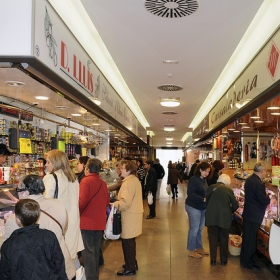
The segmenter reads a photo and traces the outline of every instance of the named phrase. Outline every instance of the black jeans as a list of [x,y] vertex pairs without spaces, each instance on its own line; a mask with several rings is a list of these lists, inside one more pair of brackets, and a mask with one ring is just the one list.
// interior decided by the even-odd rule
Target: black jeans
[[177,198],[178,189],[177,184],[171,184],[172,197],[173,199],[176,195]]
[[82,256],[83,258],[86,277],[87,280],[98,280],[99,278],[99,257],[100,251],[103,232],[102,230],[81,230],[81,232],[85,249],[82,252]]
[[156,215],[155,206],[156,208],[156,191],[154,192],[152,192],[153,198],[153,204],[150,205],[151,204],[148,204],[149,206],[150,211],[149,215],[153,217],[157,216]]

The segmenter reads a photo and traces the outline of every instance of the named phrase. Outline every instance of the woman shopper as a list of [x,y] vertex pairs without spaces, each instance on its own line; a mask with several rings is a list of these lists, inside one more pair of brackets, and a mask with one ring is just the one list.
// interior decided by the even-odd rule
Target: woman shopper
[[78,182],[80,183],[81,181],[85,176],[85,167],[87,162],[89,158],[88,156],[81,156],[80,158],[79,156],[78,162],[77,169],[79,173],[77,175]]
[[145,177],[146,173],[145,172],[143,163],[142,159],[138,159],[137,162],[137,175],[142,187],[142,196],[143,200],[147,195],[146,196],[145,183]]
[[228,258],[228,245],[229,229],[231,225],[232,218],[232,214],[239,206],[232,189],[229,188],[231,181],[230,177],[225,174],[221,174],[217,180],[217,183],[210,186],[207,191],[206,202],[207,207],[206,209],[205,224],[208,229],[208,233],[210,249],[210,253],[211,265],[216,265],[216,260],[218,241],[220,245],[220,261],[221,265],[226,265]]
[[58,194],[57,198],[63,205],[66,209],[68,214],[68,227],[65,236],[65,241],[69,250],[72,259],[75,260],[77,256],[77,252],[82,251],[84,248],[80,228],[79,200],[79,184],[76,178],[76,176],[72,171],[70,167],[67,155],[63,152],[59,150],[51,150],[47,155],[47,161],[46,165],[48,173],[43,179],[46,190],[45,193],[46,198],[54,198],[55,191],[56,187],[56,180],[53,174],[55,174],[57,178],[58,188]]
[[188,256],[196,258],[200,258],[204,255],[208,255],[210,254],[203,249],[202,240],[202,232],[205,222],[206,198],[206,194],[208,186],[206,179],[210,171],[211,165],[207,162],[202,162],[196,167],[194,175],[190,179],[188,183],[187,196],[185,204],[186,212],[188,213],[189,221],[189,226],[187,246],[187,250],[189,250]]
[[117,272],[117,275],[122,276],[135,275],[138,268],[136,257],[136,242],[135,238],[142,234],[143,207],[142,196],[142,190],[140,182],[136,176],[137,168],[136,164],[130,160],[122,162],[122,177],[124,178],[120,190],[118,194],[118,201],[114,202],[114,206],[121,212],[122,228],[121,238],[125,264],[124,263],[123,270]]
[[168,176],[167,184],[170,184],[172,193],[172,199],[176,198],[174,197],[178,198],[178,189],[177,184],[179,179],[182,184],[182,178],[180,174],[180,171],[176,169],[176,164],[172,164],[172,168],[169,169]]
[[[69,280],[75,278],[76,270],[72,260],[67,246],[64,237],[64,233],[66,232],[68,220],[67,212],[65,208],[59,200],[55,199],[46,199],[43,194],[45,190],[45,187],[43,181],[39,176],[35,175],[27,175],[23,179],[19,185],[16,190],[18,193],[20,199],[31,199],[37,201],[39,204],[41,209],[41,213],[37,222],[41,229],[47,229],[51,231],[55,234],[57,238],[65,260],[65,265],[66,273]],[[5,232],[3,240],[4,241],[9,238],[13,231],[19,228],[18,224],[17,226],[15,215],[11,215],[7,220],[5,224]]]

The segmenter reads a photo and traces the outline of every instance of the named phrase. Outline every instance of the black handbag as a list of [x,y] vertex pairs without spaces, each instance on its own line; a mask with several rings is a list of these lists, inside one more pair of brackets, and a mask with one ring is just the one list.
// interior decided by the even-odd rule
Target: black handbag
[[114,235],[118,235],[121,234],[122,230],[121,218],[121,214],[117,209],[117,212],[113,214],[113,231],[112,231]]

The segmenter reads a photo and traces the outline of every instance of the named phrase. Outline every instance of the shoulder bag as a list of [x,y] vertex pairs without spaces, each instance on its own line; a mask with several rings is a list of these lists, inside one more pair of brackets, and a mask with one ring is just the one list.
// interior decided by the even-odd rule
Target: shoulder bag
[[56,184],[54,195],[54,198],[57,199],[58,197],[58,182],[57,175],[54,173],[52,173],[53,176],[55,180]]
[[52,219],[58,224],[62,231],[62,235],[65,235],[63,233],[63,229],[60,223],[51,215],[45,211],[41,209],[39,210],[44,213],[44,214],[48,216]]

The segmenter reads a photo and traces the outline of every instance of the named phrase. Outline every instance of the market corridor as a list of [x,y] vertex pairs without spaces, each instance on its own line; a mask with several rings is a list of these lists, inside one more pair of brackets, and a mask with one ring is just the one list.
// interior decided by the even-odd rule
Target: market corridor
[[[128,280],[132,279],[151,280],[181,280],[185,279],[208,280],[212,279],[241,280],[250,280],[259,279],[264,280],[277,279],[264,265],[261,261],[257,260],[257,264],[262,268],[258,271],[249,270],[241,267],[239,263],[239,257],[229,256],[228,263],[225,267],[219,264],[219,258],[217,258],[217,265],[212,267],[208,256],[201,259],[194,259],[187,256],[186,243],[188,228],[188,217],[185,211],[184,206],[186,195],[186,184],[179,184],[179,196],[177,200],[173,200],[166,194],[164,182],[163,183],[161,193],[161,199],[156,202],[157,218],[148,220],[145,219],[148,214],[148,208],[146,199],[144,204],[143,234],[136,239],[137,251],[137,258],[139,269],[135,276],[117,276],[116,272],[122,269],[123,259],[122,249],[120,240],[113,241],[105,240],[102,246],[105,264],[100,267],[100,280],[124,279]],[[208,251],[209,247],[206,228],[204,228],[203,237],[204,248]]]

